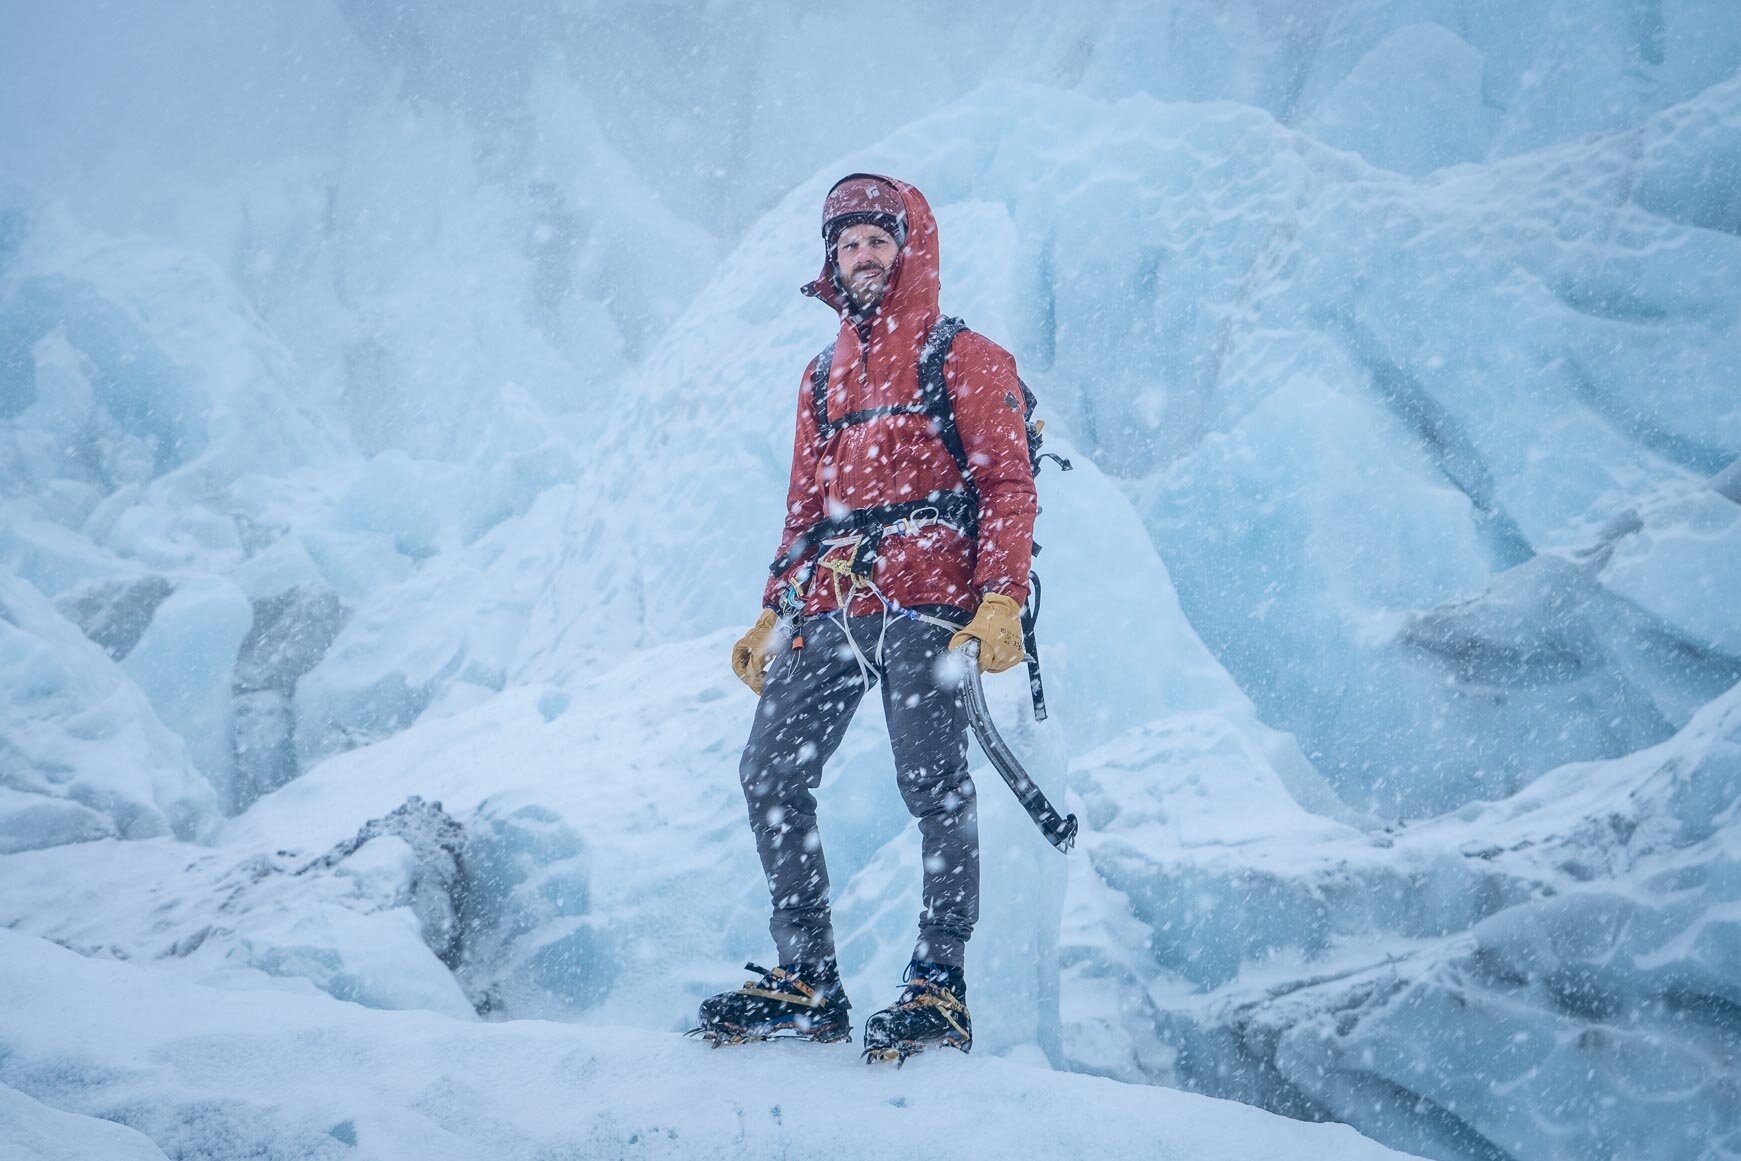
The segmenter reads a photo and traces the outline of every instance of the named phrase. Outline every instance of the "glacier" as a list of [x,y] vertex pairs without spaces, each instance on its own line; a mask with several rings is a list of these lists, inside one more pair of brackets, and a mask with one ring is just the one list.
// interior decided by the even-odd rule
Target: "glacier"
[[[708,1156],[733,1147],[796,1155],[824,1134],[844,1157],[956,1130],[991,1154],[1048,1141],[1062,1155],[1386,1155],[1512,1161],[1741,1156],[1741,603],[1741,28],[1728,1],[1130,0],[935,7],[894,0],[879,19],[910,31],[867,86],[838,82],[864,18],[761,0],[738,5],[273,3],[120,9],[83,3],[8,6],[0,49],[0,927],[0,1138],[34,1156]],[[1060,860],[981,766],[985,914],[970,954],[980,1051],[890,1079],[820,1062],[836,1106],[762,1096],[799,1057],[697,1061],[673,1035],[765,945],[765,897],[734,773],[751,706],[723,659],[749,617],[778,528],[798,375],[832,326],[795,288],[816,269],[815,208],[836,176],[889,170],[923,188],[941,219],[945,308],[1013,350],[1072,473],[1041,477],[1042,645],[1054,718],[1033,723],[1019,678],[988,682],[995,714],[1051,797],[1084,819],[1080,848]],[[821,792],[846,982],[860,1004],[893,990],[917,894],[916,849],[874,711],[853,725]],[[956,1124],[925,1087],[946,1070],[973,1114]]]

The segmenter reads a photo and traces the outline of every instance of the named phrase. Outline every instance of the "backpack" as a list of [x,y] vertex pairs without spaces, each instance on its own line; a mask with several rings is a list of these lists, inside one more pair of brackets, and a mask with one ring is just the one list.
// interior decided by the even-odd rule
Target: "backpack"
[[[945,362],[957,335],[968,329],[961,319],[943,315],[932,325],[920,354],[918,375],[922,398],[919,403],[860,410],[830,422],[828,415],[827,396],[835,343],[830,343],[817,358],[811,380],[812,407],[820,439],[825,442],[841,429],[886,414],[925,414],[932,419],[935,432],[953,458],[970,493],[974,490],[969,462],[956,423],[945,375]],[[1036,721],[1047,718],[1035,633],[1042,591],[1037,573],[1030,571],[1030,598],[1021,615],[1031,695]],[[1069,459],[1043,451],[1043,421],[1033,418],[1038,399],[1018,376],[1029,463],[1036,478],[1046,458],[1054,460],[1062,471],[1073,470]],[[1036,541],[1031,550],[1036,557],[1042,549]]]
[[[926,414],[933,419],[937,433],[971,487],[968,460],[955,423],[954,411],[943,369],[955,338],[968,328],[960,318],[942,316],[932,326],[920,354],[919,375],[922,403],[884,407],[856,411],[830,422],[827,411],[828,379],[836,344],[831,343],[818,355],[811,381],[812,406],[820,437],[824,442],[840,429],[885,414]],[[1030,467],[1036,477],[1047,457],[1058,463],[1062,471],[1073,470],[1068,459],[1042,450],[1044,421],[1033,418],[1038,401],[1030,388],[1018,377]]]

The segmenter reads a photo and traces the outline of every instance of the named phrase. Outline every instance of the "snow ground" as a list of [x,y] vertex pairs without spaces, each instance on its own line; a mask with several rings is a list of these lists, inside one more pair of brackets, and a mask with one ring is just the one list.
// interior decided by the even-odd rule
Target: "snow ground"
[[[389,1161],[650,1157],[882,1158],[947,1151],[960,1155],[1191,1159],[1264,1157],[1373,1159],[1400,1156],[1339,1125],[1304,1125],[1236,1103],[953,1053],[914,1060],[901,1069],[866,1067],[853,1047],[779,1044],[719,1052],[673,1034],[526,1020],[480,1025],[420,1012],[370,1012],[327,998],[256,991],[212,991],[127,965],[95,962],[30,938],[0,932],[0,1130],[33,1160],[66,1156],[63,1129],[74,1122],[105,1158],[163,1156],[112,1120],[144,1133],[171,1156],[305,1160],[364,1156]],[[52,1100],[61,1112],[48,1114],[31,1097]],[[44,1125],[57,1134],[38,1148]]]

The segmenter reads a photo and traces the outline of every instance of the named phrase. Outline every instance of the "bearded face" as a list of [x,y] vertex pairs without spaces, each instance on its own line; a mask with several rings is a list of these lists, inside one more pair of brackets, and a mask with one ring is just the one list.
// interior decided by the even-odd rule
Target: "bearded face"
[[840,282],[857,313],[864,314],[876,306],[887,292],[898,249],[895,239],[885,230],[873,224],[866,223],[849,226],[841,231],[836,241],[834,255]]

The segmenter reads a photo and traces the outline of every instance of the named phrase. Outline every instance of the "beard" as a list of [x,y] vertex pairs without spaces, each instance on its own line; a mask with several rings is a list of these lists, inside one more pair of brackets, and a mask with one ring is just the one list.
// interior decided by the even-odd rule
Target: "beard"
[[862,266],[851,275],[842,279],[842,287],[856,314],[867,314],[876,307],[887,293],[890,271],[882,267],[868,264]]

